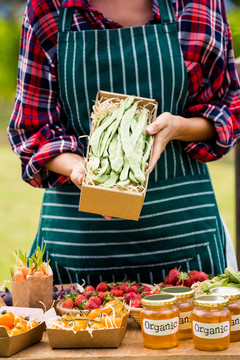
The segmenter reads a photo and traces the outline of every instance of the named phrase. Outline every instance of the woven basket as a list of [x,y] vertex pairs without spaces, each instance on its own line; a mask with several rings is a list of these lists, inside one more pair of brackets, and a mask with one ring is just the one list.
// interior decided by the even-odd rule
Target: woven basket
[[140,313],[142,309],[143,308],[135,308],[131,307],[126,304],[125,305],[126,307],[129,312],[130,317],[140,326]]
[[60,300],[56,305],[56,312],[57,314],[62,316],[63,315],[68,314],[66,313],[70,313],[74,315],[80,314],[78,313],[82,310],[78,309],[80,310],[71,309],[63,308],[62,306],[62,302],[63,304],[64,300]]
[[[130,317],[140,326],[140,313],[142,309],[143,308],[134,308],[128,305],[124,302],[124,303],[126,307],[129,312]],[[145,283],[144,283],[141,285],[147,286],[153,291],[158,290],[161,288],[157,285],[153,285]]]

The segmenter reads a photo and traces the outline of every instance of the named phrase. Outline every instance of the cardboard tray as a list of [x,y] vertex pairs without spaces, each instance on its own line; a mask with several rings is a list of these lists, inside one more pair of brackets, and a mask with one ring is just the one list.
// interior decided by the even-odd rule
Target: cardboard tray
[[[50,345],[53,348],[117,348],[121,343],[123,339],[126,332],[127,327],[128,315],[123,317],[121,328],[94,330],[92,331],[92,335],[86,330],[79,331],[75,332],[67,330],[57,329],[51,329],[47,328],[47,332]],[[46,313],[47,318],[49,312],[53,313],[52,309]],[[46,323],[48,321],[46,317]]]
[[[145,196],[148,182],[148,173],[146,179],[145,189],[142,194],[134,193],[118,189],[109,189],[98,186],[89,185],[85,184],[85,177],[84,175],[81,191],[79,210],[80,211],[121,218],[138,221],[140,215]],[[155,99],[152,99],[140,97],[135,97],[135,101],[141,101],[150,110],[155,109],[152,117],[151,122],[155,120],[157,115],[157,103]],[[127,95],[103,91],[98,91],[96,98],[96,103],[99,99],[116,98],[124,99],[129,96]],[[91,126],[90,138],[94,130]],[[89,146],[88,144],[87,159],[89,152]]]
[[0,326],[0,356],[8,357],[36,343],[41,341],[43,333],[45,329],[45,323],[43,320],[43,310],[34,308],[34,309],[29,308],[11,307],[4,306],[0,308],[0,312],[4,310],[10,311],[16,315],[28,316],[38,321],[42,321],[38,326],[21,334],[10,337],[9,336],[5,328]]

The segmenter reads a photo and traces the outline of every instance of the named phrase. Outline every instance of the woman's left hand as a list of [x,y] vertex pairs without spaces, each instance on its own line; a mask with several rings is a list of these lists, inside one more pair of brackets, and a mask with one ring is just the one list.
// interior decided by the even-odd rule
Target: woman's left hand
[[146,131],[149,135],[154,135],[154,141],[153,145],[152,156],[149,168],[150,172],[154,169],[155,166],[166,146],[169,141],[174,140],[179,140],[187,142],[206,142],[213,141],[217,138],[217,134],[214,125],[213,121],[207,119],[202,117],[197,117],[187,118],[177,115],[173,115],[169,112],[165,112],[158,116],[154,122],[147,126]]
[[165,112],[158,116],[156,120],[146,127],[146,132],[151,135],[155,135],[154,140],[151,160],[150,167],[149,165],[150,173],[154,168],[166,146],[169,141],[175,138],[177,130],[176,122],[174,118],[176,117],[169,112]]

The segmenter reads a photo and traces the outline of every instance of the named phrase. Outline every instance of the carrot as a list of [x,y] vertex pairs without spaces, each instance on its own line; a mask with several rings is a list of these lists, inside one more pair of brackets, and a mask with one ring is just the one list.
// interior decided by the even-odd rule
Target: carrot
[[20,283],[21,282],[25,281],[25,277],[22,271],[19,270],[15,272],[14,275],[14,279],[15,281]]
[[27,276],[29,273],[29,268],[26,266],[22,266],[18,268],[19,271],[23,271],[21,272],[23,273],[25,278],[27,278]]
[[45,275],[42,270],[36,270],[33,274],[34,277],[36,277],[40,278],[45,276]]

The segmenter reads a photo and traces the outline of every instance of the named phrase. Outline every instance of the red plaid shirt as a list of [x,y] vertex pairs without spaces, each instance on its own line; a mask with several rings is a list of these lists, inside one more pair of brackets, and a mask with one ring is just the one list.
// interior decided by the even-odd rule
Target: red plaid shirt
[[[68,178],[49,171],[43,166],[47,161],[61,153],[69,151],[83,155],[82,145],[75,135],[66,134],[61,123],[59,93],[57,75],[57,42],[59,7],[59,0],[28,0],[22,26],[16,97],[13,111],[8,130],[8,134],[12,148],[22,161],[22,174],[24,180],[36,187],[53,187],[65,182]],[[187,117],[200,116],[213,120],[218,136],[215,142],[207,143],[199,142],[186,144],[185,150],[192,156],[201,161],[210,161],[221,157],[234,147],[240,132],[240,86],[234,62],[231,34],[225,11],[224,0],[173,0],[173,5],[178,28],[179,39],[188,73],[189,94],[186,106],[182,115]],[[117,23],[104,18],[102,14],[90,6],[88,0],[63,0],[63,7],[76,6],[79,11],[75,12],[72,27],[73,32],[89,29],[117,28],[121,26]],[[158,2],[153,0],[153,18],[149,23],[159,22],[160,16]]]

